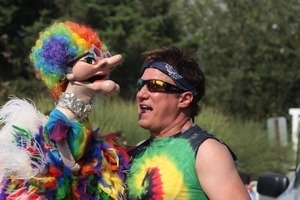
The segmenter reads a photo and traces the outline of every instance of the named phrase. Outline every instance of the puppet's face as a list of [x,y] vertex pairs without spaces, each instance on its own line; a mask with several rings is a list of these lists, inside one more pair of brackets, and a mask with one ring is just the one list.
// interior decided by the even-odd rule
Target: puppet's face
[[105,90],[110,90],[114,86],[112,81],[107,80],[110,72],[115,69],[117,65],[121,62],[123,56],[119,55],[112,56],[107,52],[103,52],[94,46],[90,50],[81,55],[78,56],[70,62],[69,62],[67,70],[66,78],[71,82],[82,85],[89,89],[91,89],[97,92],[101,92],[102,89],[104,93],[110,93]]
[[76,57],[67,64],[68,68],[67,69],[67,79],[70,81],[82,81],[93,82],[99,80],[105,80],[107,76],[114,68],[110,68],[105,66],[99,65],[101,61],[105,58],[111,57],[111,54],[108,52],[103,52],[93,45],[91,49],[83,54]]

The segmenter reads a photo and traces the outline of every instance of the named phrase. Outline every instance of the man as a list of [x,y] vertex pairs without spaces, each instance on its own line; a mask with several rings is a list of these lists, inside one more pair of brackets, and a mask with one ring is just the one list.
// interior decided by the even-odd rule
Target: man
[[144,63],[142,67],[142,75],[138,82],[138,91],[136,95],[139,116],[138,123],[142,128],[149,130],[151,137],[131,152],[132,159],[131,163],[132,165],[127,177],[128,199],[194,199],[203,200],[207,199],[238,200],[250,199],[248,194],[240,178],[236,168],[236,158],[234,154],[227,146],[205,130],[194,124],[194,117],[198,114],[200,109],[198,103],[204,95],[205,91],[205,77],[202,71],[198,65],[194,60],[194,51],[190,49],[179,50],[173,47],[167,47],[148,51],[143,53],[144,59]]

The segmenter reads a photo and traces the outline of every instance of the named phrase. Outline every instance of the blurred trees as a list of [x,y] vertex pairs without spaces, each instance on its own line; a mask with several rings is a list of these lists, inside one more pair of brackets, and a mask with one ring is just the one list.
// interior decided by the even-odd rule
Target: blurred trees
[[205,104],[216,106],[229,113],[246,118],[264,119],[266,117],[276,115],[286,115],[289,107],[299,107],[300,97],[299,37],[300,33],[299,24],[300,14],[299,10],[300,2],[296,0],[289,0],[285,1],[277,0],[270,1],[264,0],[164,0],[150,1],[128,0],[88,0],[84,1],[76,0],[0,0],[0,84],[0,96],[5,99],[8,94],[35,94],[44,91],[42,84],[35,79],[33,70],[28,60],[28,55],[40,31],[57,19],[73,20],[93,27],[99,31],[101,39],[105,41],[111,52],[123,54],[124,62],[111,74],[111,78],[121,85],[121,96],[125,98],[134,98],[136,81],[139,75],[141,63],[140,54],[145,50],[170,45],[175,45],[179,47],[190,46],[198,49],[198,57],[207,77],[207,94],[204,100]]
[[221,1],[203,0],[201,1],[196,1],[187,9],[191,12],[186,12],[188,23],[186,29],[190,31],[188,44],[199,48],[199,55],[201,62],[204,66],[208,81],[208,91],[205,101],[210,104],[217,105],[224,110],[243,117],[248,117],[263,118],[276,115],[286,115],[289,107],[295,107],[299,106],[300,98],[299,85],[300,87],[300,69],[299,65],[300,61],[300,43],[299,39],[300,35],[299,23],[300,15],[300,1],[296,1],[290,0],[286,1],[276,0],[271,1],[263,0],[225,0]]
[[31,48],[34,44],[39,32],[44,27],[51,22],[52,18],[56,18],[60,15],[53,1],[39,0],[0,0],[0,80],[0,96],[2,101],[6,101],[8,95],[34,96],[43,91],[44,86],[34,78],[34,72],[29,62],[28,57]]

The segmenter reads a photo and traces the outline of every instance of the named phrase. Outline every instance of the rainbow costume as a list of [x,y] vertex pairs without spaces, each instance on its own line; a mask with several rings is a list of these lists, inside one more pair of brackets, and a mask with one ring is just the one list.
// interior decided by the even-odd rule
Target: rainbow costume
[[[194,125],[187,130],[170,137],[158,139],[151,138],[147,140],[129,154],[133,156],[132,165],[128,174],[126,181],[128,189],[128,199],[133,200],[142,200],[146,199],[157,200],[166,200],[177,199],[192,200],[196,199],[200,200],[204,200],[208,199],[202,189],[195,170],[195,158],[199,147],[203,141],[210,138],[217,139],[205,130],[196,125]],[[231,152],[234,159],[236,160],[235,155]]]
[[[80,55],[85,55],[104,58],[110,55],[103,42],[99,40],[98,34],[88,27],[67,21],[68,22],[56,22],[41,33],[30,55],[30,59],[34,66],[37,77],[45,83],[55,100],[59,100],[55,109],[47,116],[38,111],[33,103],[13,97],[0,108],[0,124],[3,125],[0,132],[0,200],[40,200],[44,199],[51,200],[99,200],[125,199],[125,186],[124,181],[125,173],[128,169],[129,158],[123,146],[115,141],[108,141],[101,137],[97,130],[92,130],[88,117],[92,108],[92,96],[90,101],[78,99],[75,93],[68,93],[69,81],[65,76],[73,72],[72,68],[78,60]],[[77,168],[75,170],[65,163],[66,155],[75,160]],[[70,153],[63,154],[59,145],[64,141]],[[76,118],[69,117],[62,111],[67,110],[73,113]],[[101,81],[106,81],[106,76]],[[83,86],[80,91],[85,91]]]
[[[29,102],[19,99],[12,99],[5,104],[0,110],[1,122],[7,122],[0,132],[0,147],[0,200],[11,199],[22,199],[26,200],[37,199],[73,199],[122,199],[124,192],[124,185],[123,183],[125,172],[129,167],[128,162],[128,157],[125,151],[120,151],[125,148],[120,144],[107,142],[95,131],[91,130],[88,119],[81,123],[69,120],[56,109],[51,112],[49,119],[34,108]],[[75,158],[81,166],[81,171],[74,173],[63,164],[53,141],[58,140],[57,135],[67,136],[70,147]],[[24,119],[23,115],[29,118]],[[48,131],[52,133],[48,135]]]

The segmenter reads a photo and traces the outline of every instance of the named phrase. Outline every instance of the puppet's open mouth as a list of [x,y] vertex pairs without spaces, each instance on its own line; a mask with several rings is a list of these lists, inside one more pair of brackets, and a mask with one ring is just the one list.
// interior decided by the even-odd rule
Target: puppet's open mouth
[[105,79],[107,75],[96,75],[92,77],[91,77],[85,81],[89,82],[94,83],[92,82],[98,81],[105,80]]

